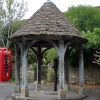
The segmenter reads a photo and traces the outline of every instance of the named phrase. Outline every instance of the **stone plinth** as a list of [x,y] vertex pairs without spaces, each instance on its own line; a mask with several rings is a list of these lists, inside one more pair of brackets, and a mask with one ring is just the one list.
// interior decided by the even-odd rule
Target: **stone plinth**
[[59,99],[63,99],[66,98],[66,89],[59,89],[58,93],[58,97]]
[[17,85],[15,87],[15,91],[13,92],[17,93],[21,93],[21,87]]
[[24,97],[29,97],[29,90],[27,89],[21,89],[21,96]]
[[40,91],[41,89],[41,84],[36,84],[36,91]]

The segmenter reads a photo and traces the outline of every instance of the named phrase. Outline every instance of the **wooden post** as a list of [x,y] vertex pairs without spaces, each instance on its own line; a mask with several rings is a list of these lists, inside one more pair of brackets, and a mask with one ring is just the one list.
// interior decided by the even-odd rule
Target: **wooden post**
[[79,48],[79,84],[80,86],[79,91],[79,95],[85,95],[84,82],[84,65],[83,56],[83,52],[82,45],[80,45]]
[[65,87],[67,92],[68,90],[69,92],[69,87],[70,89],[69,84],[69,65],[70,57],[70,53],[68,52],[66,52],[65,57],[65,83],[66,87]]
[[36,88],[37,92],[39,90],[41,90],[41,70],[42,58],[41,47],[38,47],[37,58],[37,83]]
[[37,57],[37,81],[36,88],[37,92],[39,90],[41,90],[41,72],[42,58],[44,53],[49,49],[51,48],[48,48],[43,51],[41,51],[41,47],[39,46],[37,51],[33,48],[31,48],[36,55]]
[[70,58],[70,54],[73,48],[72,46],[70,49],[68,47],[65,54],[65,81],[66,87],[66,91],[69,91],[70,88],[69,83],[69,68]]
[[25,97],[28,97],[29,96],[28,83],[28,75],[27,77],[28,68],[27,70],[28,65],[27,54],[28,51],[27,48],[28,50],[26,42],[24,39],[22,42],[22,51],[21,49],[22,57],[22,86],[21,95]]
[[54,69],[54,91],[57,91],[57,69]]
[[19,48],[17,44],[15,44],[15,82],[16,84],[15,89],[15,93],[20,93],[21,92],[20,81],[20,52]]
[[65,77],[64,64],[64,57],[65,53],[64,42],[63,40],[59,40],[59,54],[58,52],[59,58],[59,89],[58,94],[59,98],[66,98],[66,90],[64,84],[65,86]]
[[56,57],[54,60],[54,65],[53,63],[54,67],[53,65],[54,71],[54,91],[57,91],[57,76],[58,64],[58,59]]

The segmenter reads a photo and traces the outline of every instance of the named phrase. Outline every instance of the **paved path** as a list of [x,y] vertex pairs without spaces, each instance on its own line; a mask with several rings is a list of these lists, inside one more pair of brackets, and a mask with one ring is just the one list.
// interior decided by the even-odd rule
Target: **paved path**
[[100,100],[100,88],[86,88],[86,92],[88,96],[88,97],[83,100]]
[[[13,93],[14,89],[14,84],[10,83],[0,83],[0,100],[8,100],[11,94]],[[100,88],[86,88],[86,91],[88,95],[88,97],[82,100],[100,100]],[[42,85],[43,90],[52,90],[53,92],[53,87],[44,85],[43,87]],[[31,83],[30,85],[29,83],[29,87],[30,91],[35,90],[35,84]]]
[[0,83],[0,100],[8,100],[8,99],[13,91],[14,91],[14,85],[10,83]]

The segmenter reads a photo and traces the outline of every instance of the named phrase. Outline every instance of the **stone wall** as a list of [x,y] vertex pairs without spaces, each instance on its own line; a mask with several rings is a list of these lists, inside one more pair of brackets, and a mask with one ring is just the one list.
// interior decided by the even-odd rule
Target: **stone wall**
[[[96,66],[90,65],[92,66],[85,67],[84,72],[84,76],[85,84],[100,84],[100,66],[96,67],[98,66]],[[69,74],[70,72],[70,83],[75,84],[73,83],[78,84],[79,82],[79,68],[78,67],[74,68],[75,67],[70,67]]]
[[[100,66],[96,67],[98,66],[94,66],[90,65],[91,66],[85,67],[84,72],[85,78],[84,76],[85,84],[100,84]],[[79,68],[77,67],[71,67],[69,68],[70,78],[70,83],[73,84],[79,84]],[[34,73],[34,69],[33,71],[31,64],[28,69],[28,80],[31,81],[36,81],[36,75],[34,74],[36,71]],[[45,80],[43,79],[47,80],[49,80],[45,78],[47,78],[46,74],[47,76],[47,70],[50,70],[50,66],[42,66],[42,80]],[[52,67],[51,65],[51,69],[52,71]],[[14,71],[13,72],[14,74]]]

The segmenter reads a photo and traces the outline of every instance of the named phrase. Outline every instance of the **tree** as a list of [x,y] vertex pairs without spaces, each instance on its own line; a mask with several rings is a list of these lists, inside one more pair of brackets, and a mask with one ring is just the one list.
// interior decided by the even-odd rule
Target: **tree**
[[52,48],[46,52],[45,55],[45,56],[47,60],[47,62],[52,63],[54,59],[54,58],[58,58],[58,56],[55,48]]
[[[25,20],[20,20],[22,21],[14,21],[11,23],[9,31],[10,35],[15,32],[17,31],[15,30],[18,30],[25,22]],[[5,47],[9,47],[10,44],[8,40],[8,33],[7,35],[8,31],[8,25],[2,28],[3,44],[5,44],[3,46]],[[6,43],[8,43],[8,46],[7,45]]]
[[100,28],[100,9],[96,7],[88,6],[86,6],[80,5],[76,7],[74,6],[70,7],[67,12],[64,13],[65,15],[66,16],[73,22],[80,31],[89,31],[87,30],[93,31],[94,28]]
[[36,56],[32,49],[29,49],[28,54],[28,62],[29,64],[33,64],[34,66],[34,63],[38,62],[36,60]]
[[94,28],[92,33],[89,29],[87,32],[83,31],[82,32],[83,35],[89,40],[88,43],[87,42],[84,46],[84,48],[88,50],[93,49],[94,49],[94,50],[99,48],[100,46],[100,28]]
[[10,35],[14,32],[12,25],[13,25],[13,22],[17,22],[20,21],[25,14],[27,10],[27,6],[25,2],[23,0],[20,2],[19,2],[16,0],[0,0],[0,33],[2,44],[4,47],[9,47],[10,43],[8,39]]
[[[100,48],[100,9],[98,7],[86,6],[80,5],[76,7],[74,6],[70,7],[67,12],[64,13],[67,18],[69,18],[82,33],[85,37],[89,40],[88,43],[84,44],[84,56],[85,64],[89,64],[93,62],[92,61],[96,58],[94,58],[95,51],[98,50],[99,46]],[[75,60],[76,59],[72,60],[75,61]],[[75,52],[75,54],[74,57],[76,54]]]
[[95,51],[98,51],[100,47],[100,28],[94,28],[93,32],[92,33],[89,29],[87,32],[82,32],[83,35],[89,40],[88,43],[84,44],[84,53],[85,63],[92,63],[93,60],[94,62],[95,57],[96,57],[97,60],[96,54],[95,56],[94,58]]

